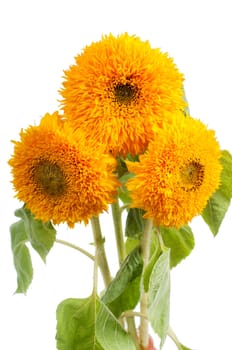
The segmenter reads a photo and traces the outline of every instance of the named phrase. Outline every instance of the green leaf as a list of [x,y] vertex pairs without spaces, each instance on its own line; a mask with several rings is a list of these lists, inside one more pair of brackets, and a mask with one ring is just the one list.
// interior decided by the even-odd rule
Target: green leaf
[[132,309],[137,305],[140,295],[140,282],[143,266],[143,262],[139,252],[139,248],[135,248],[127,257],[124,261],[116,275],[106,290],[101,300],[106,304],[116,317],[120,316],[120,314],[124,311]]
[[141,236],[144,230],[145,220],[143,217],[144,213],[145,212],[141,209],[135,208],[130,208],[128,212],[127,218],[126,220],[125,235],[128,237],[132,237],[137,238]]
[[65,300],[58,305],[56,314],[57,318],[57,331],[56,335],[57,347],[58,350],[80,350],[78,349],[87,350],[93,349],[96,350],[104,350],[97,340],[96,335],[96,309],[97,307],[95,298],[91,297],[83,299],[75,299],[71,298]]
[[118,321],[110,311],[105,304],[99,301],[99,307],[97,316],[96,329],[96,335],[99,342],[104,350],[117,350],[121,349],[126,350],[136,350],[135,346],[132,340],[122,327]]
[[229,207],[230,203],[230,199],[229,199],[222,193],[220,189],[214,193],[208,201],[207,205],[201,214],[205,222],[206,222],[214,236],[216,236],[219,230],[220,226]]
[[11,244],[13,256],[14,265],[17,275],[17,286],[16,293],[23,293],[25,294],[28,288],[32,281],[33,277],[33,271],[30,253],[26,245],[27,240],[27,236],[25,230],[24,224],[22,220],[10,225],[11,240]]
[[223,169],[221,175],[221,181],[220,190],[224,195],[226,197],[229,199],[232,198],[232,156],[227,150],[223,150],[222,153],[221,162],[223,166]]
[[194,236],[190,227],[188,226],[184,226],[179,229],[171,228],[166,228],[160,227],[160,231],[162,235],[163,240],[166,247],[171,248],[170,259],[170,266],[173,267],[177,265],[179,263],[189,255],[193,249],[195,244],[194,237]]
[[56,237],[56,231],[50,222],[44,223],[40,220],[35,219],[33,215],[29,210],[23,207],[15,211],[15,215],[23,220],[24,225],[27,238],[30,242],[32,246],[38,253],[44,262],[46,261],[46,257],[53,245],[55,241]]
[[201,215],[209,227],[212,233],[216,236],[219,230],[221,224],[229,207],[230,203],[230,199],[232,198],[232,155],[225,149],[222,153],[221,162],[223,166],[221,177],[221,183],[219,188],[211,197],[208,201],[206,206]]
[[120,177],[120,181],[122,185],[119,187],[118,192],[119,197],[121,201],[125,204],[129,204],[131,203],[131,199],[129,193],[129,192],[125,184],[126,184],[127,180],[134,176],[132,173],[126,172],[125,174]]
[[161,340],[160,347],[162,347],[166,338],[168,332],[169,326],[170,300],[170,249],[168,249],[162,253],[154,266],[149,280],[148,297],[148,318],[155,333],[158,334]]
[[126,240],[125,244],[126,250],[127,255],[133,251],[131,250],[133,250],[140,245],[140,240],[136,238],[128,237]]
[[183,345],[184,344],[179,344],[179,350],[191,350],[191,349]]
[[147,293],[149,286],[149,282],[151,274],[155,264],[157,261],[161,253],[161,251],[158,238],[156,233],[153,233],[152,236],[152,241],[151,246],[152,254],[150,259],[148,263],[144,272],[143,279],[144,287],[144,289]]
[[119,348],[127,350],[136,350],[133,342],[107,307],[98,297],[93,294],[88,298],[82,299],[69,299],[65,300],[58,305],[57,312],[57,332],[56,337],[58,350],[109,350],[107,349],[118,350]]

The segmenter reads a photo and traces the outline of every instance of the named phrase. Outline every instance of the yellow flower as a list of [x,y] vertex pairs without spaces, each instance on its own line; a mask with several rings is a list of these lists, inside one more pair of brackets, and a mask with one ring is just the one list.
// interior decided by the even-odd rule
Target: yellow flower
[[62,106],[68,121],[74,129],[81,128],[85,130],[87,137],[92,138],[106,146],[108,151],[115,155],[119,154],[124,156],[128,153],[135,155],[143,152],[146,148],[149,141],[153,136],[152,126],[155,122],[161,128],[167,111],[171,112],[182,109],[186,106],[183,97],[183,76],[179,71],[173,61],[166,53],[162,53],[159,49],[152,49],[149,43],[141,41],[138,37],[129,35],[125,33],[115,37],[111,34],[107,36],[103,36],[101,40],[86,47],[83,52],[75,58],[75,63],[65,73],[65,78],[61,92],[63,97]]
[[132,207],[143,208],[146,212],[144,216],[153,220],[155,225],[160,225],[168,227],[179,227],[186,224],[195,216],[200,214],[206,205],[209,198],[218,187],[220,183],[221,164],[220,161],[221,152],[214,131],[208,129],[201,121],[188,117],[180,116],[173,117],[173,124],[165,127],[155,135],[155,140],[150,143],[145,154],[140,156],[140,162],[127,162],[129,171],[136,175],[128,181],[127,186],[131,194],[132,202]]
[[8,163],[12,166],[13,182],[14,187],[17,192],[17,198],[25,203],[35,216],[45,222],[52,219],[55,225],[66,221],[71,228],[77,222],[84,221],[86,224],[93,215],[97,215],[104,210],[106,210],[108,204],[113,202],[113,198],[117,192],[118,181],[112,172],[115,168],[115,159],[109,155],[102,154],[102,147],[94,147],[87,145],[80,132],[74,137],[72,132],[62,120],[56,111],[53,115],[46,114],[42,119],[39,126],[31,126],[20,133],[21,141],[14,141],[14,154]]

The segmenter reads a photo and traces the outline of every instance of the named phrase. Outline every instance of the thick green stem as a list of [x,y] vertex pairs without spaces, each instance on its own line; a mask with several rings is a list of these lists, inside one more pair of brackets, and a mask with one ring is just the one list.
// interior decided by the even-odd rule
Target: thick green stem
[[107,287],[111,281],[111,277],[108,262],[106,256],[104,245],[104,239],[102,235],[99,219],[98,217],[92,217],[91,220],[92,230],[93,232],[94,242],[96,249],[97,254],[96,255],[97,263],[101,271],[105,286]]
[[[145,316],[140,319],[140,343],[143,348],[147,348],[149,340],[149,331],[148,327],[149,325],[147,315],[148,302],[147,298],[147,294],[143,289],[140,301],[140,313]],[[150,255],[150,249],[152,233],[153,224],[151,220],[147,220],[145,226],[143,234],[141,240],[141,252],[143,260],[144,265],[143,270],[143,272],[148,264]]]
[[80,247],[73,244],[69,242],[63,240],[57,239],[56,238],[55,242],[61,244],[79,251],[80,252],[94,261],[95,259],[95,257],[91,254],[85,250]]
[[121,217],[121,212],[118,199],[117,198],[116,202],[111,205],[113,219],[115,232],[115,235],[117,247],[118,256],[119,264],[120,266],[126,256],[125,246],[124,241],[123,231]]

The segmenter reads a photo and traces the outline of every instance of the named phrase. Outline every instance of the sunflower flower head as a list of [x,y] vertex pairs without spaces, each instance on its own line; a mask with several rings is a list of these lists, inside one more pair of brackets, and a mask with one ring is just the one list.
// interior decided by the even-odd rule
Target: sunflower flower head
[[75,64],[65,71],[65,78],[61,92],[63,98],[62,107],[68,121],[75,130],[81,128],[86,132],[86,137],[95,139],[96,141],[105,145],[106,149],[114,155],[124,156],[128,153],[135,155],[143,153],[154,134],[152,125],[156,124],[161,128],[166,115],[171,115],[165,112],[172,112],[183,109],[186,104],[183,98],[183,76],[179,71],[173,61],[166,53],[162,53],[159,49],[153,49],[147,41],[141,41],[138,37],[129,35],[125,33],[115,37],[111,34],[85,48],[82,53],[75,58]]
[[117,191],[118,182],[113,173],[116,165],[113,157],[107,154],[103,154],[102,147],[94,147],[86,143],[80,131],[73,138],[73,133],[59,115],[56,111],[53,115],[47,114],[41,119],[39,126],[31,126],[20,132],[20,141],[14,141],[14,153],[9,162],[12,169],[13,183],[16,193],[17,198],[26,203],[27,208],[34,214],[36,218],[45,222],[51,220],[55,225],[66,221],[71,228],[77,222],[87,222],[93,215],[97,215],[101,212],[107,209],[108,204],[113,202]]
[[127,162],[128,170],[136,175],[128,181],[127,186],[131,194],[132,202],[131,206],[144,209],[146,218],[153,219],[155,225],[159,225],[178,228],[192,220],[193,217],[200,214],[206,205],[209,198],[218,187],[220,183],[221,164],[220,159],[221,153],[219,145],[215,137],[214,131],[208,129],[201,121],[181,115],[176,115],[173,120],[173,124],[165,127],[155,135],[155,140],[149,144],[147,152],[140,156],[140,162]]

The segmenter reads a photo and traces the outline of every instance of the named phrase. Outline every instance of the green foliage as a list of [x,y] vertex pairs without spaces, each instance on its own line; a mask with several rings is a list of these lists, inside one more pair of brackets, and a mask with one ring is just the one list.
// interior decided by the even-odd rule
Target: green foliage
[[179,344],[179,349],[177,350],[191,350],[191,349],[181,344]]
[[160,227],[160,230],[165,246],[170,248],[171,249],[170,254],[170,267],[174,267],[189,255],[193,249],[195,244],[193,232],[189,226],[184,226],[179,229],[171,228],[166,228]]
[[10,229],[11,235],[11,244],[13,255],[14,266],[17,274],[17,286],[16,293],[23,293],[25,294],[28,288],[32,281],[33,277],[33,270],[32,265],[31,258],[28,247],[26,246],[27,238],[25,230],[23,221],[19,221],[11,225]]
[[26,234],[28,239],[32,246],[37,252],[40,256],[45,263],[46,261],[46,257],[53,245],[56,237],[56,231],[50,222],[45,223],[40,220],[36,220],[31,212],[24,207],[15,211],[15,215],[20,218],[21,218],[24,223],[25,229]]
[[230,204],[230,199],[229,199],[223,195],[223,193],[219,190],[214,193],[210,199],[209,199],[206,207],[201,214],[204,220],[208,225],[212,233],[216,236],[219,231],[220,226],[222,222]]
[[232,196],[232,155],[228,151],[224,150],[222,153],[221,161],[223,168],[221,175],[221,183],[219,188],[211,197],[208,201],[207,205],[201,214],[204,220],[209,227],[212,233],[216,236],[218,232],[222,222],[229,207]]
[[120,348],[127,350],[135,350],[135,347],[131,339],[123,329],[117,320],[104,303],[93,293],[89,298],[81,299],[69,299],[65,300],[58,305],[57,312],[57,332],[56,337],[58,350],[93,350],[107,350],[109,349],[116,350]]
[[96,314],[97,302],[93,296],[83,299],[67,299],[62,302],[58,305],[56,314],[57,316],[57,332],[56,337],[58,350],[76,350],[80,349],[85,350],[93,349],[98,350],[103,350],[96,338],[96,324],[95,326],[96,318]]
[[17,285],[16,293],[26,293],[27,290],[32,281],[33,276],[33,272],[31,259],[29,250],[26,244],[28,241],[40,256],[45,263],[46,261],[46,257],[53,245],[56,237],[56,231],[50,222],[44,223],[40,220],[36,220],[33,215],[29,210],[23,207],[15,211],[15,215],[21,219],[17,222],[11,225],[10,229],[11,235],[11,242],[14,264],[17,274]]
[[134,176],[132,175],[134,174],[127,172],[125,174],[120,177],[121,186],[119,187],[118,192],[119,197],[121,201],[125,204],[130,204],[131,202],[131,201],[128,189],[127,190],[126,184],[127,180]]
[[153,233],[152,237],[151,252],[151,256],[149,261],[146,267],[144,272],[143,277],[144,290],[147,292],[149,287],[149,284],[150,276],[154,267],[154,266],[162,252],[160,246],[158,238],[156,233]]
[[140,237],[144,230],[145,220],[147,220],[143,218],[144,212],[142,209],[134,208],[130,208],[128,212],[127,218],[126,221],[125,234],[127,237],[131,237],[135,238]]
[[134,249],[140,245],[140,240],[137,238],[128,237],[126,240],[125,244],[126,250],[127,255]]
[[221,180],[220,191],[228,198],[232,198],[232,155],[227,150],[223,150],[222,153],[221,162],[223,166],[223,168],[221,176]]
[[139,300],[140,294],[140,283],[143,266],[143,262],[139,252],[139,248],[135,248],[127,257],[121,266],[115,277],[110,284],[106,290],[101,300],[106,304],[116,317],[119,317],[123,311],[129,310],[134,308],[137,304]]
[[135,350],[135,346],[133,342],[127,332],[123,329],[118,321],[110,311],[105,304],[99,301],[99,307],[97,315],[96,326],[96,335],[99,342],[102,346],[104,350],[116,350],[120,349],[127,350]]
[[170,249],[168,249],[162,253],[158,259],[153,267],[152,271],[150,275],[148,291],[148,318],[155,333],[159,335],[161,342],[160,347],[162,347],[166,338],[168,332],[169,326],[170,299]]

